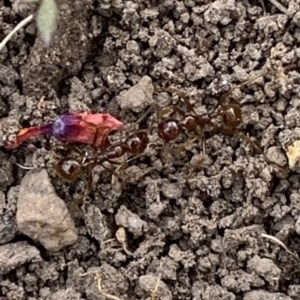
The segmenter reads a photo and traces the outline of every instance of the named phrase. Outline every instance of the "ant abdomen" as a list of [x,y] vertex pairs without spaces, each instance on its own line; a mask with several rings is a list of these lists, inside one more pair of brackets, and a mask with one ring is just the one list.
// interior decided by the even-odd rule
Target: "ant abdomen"
[[174,140],[180,134],[181,130],[181,126],[178,120],[171,119],[171,120],[164,121],[159,123],[157,129],[158,127],[158,134],[160,138],[167,142],[170,141]]
[[125,141],[124,145],[126,148],[127,152],[128,152],[135,155],[143,153],[143,152],[146,148],[149,142],[149,139],[147,133],[144,131],[139,131],[137,132],[136,132],[127,137],[126,141]]

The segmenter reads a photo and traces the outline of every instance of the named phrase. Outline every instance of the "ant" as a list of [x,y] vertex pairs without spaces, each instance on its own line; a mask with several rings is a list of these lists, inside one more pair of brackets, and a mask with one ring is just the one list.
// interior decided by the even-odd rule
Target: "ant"
[[226,101],[228,96],[233,90],[251,82],[261,76],[260,75],[245,82],[226,93],[221,97],[216,108],[210,113],[200,115],[196,113],[185,94],[175,88],[160,89],[170,92],[178,94],[184,101],[189,111],[187,114],[176,106],[169,107],[182,118],[178,119],[172,118],[168,120],[164,120],[158,123],[157,128],[159,137],[166,142],[169,142],[176,139],[182,131],[192,132],[203,139],[204,130],[209,127],[218,132],[228,135],[232,135],[243,132],[238,128],[242,122],[242,114],[240,105],[236,103]]
[[173,111],[179,115],[179,119],[172,118],[159,122],[157,126],[158,135],[163,141],[168,142],[175,140],[180,134],[184,130],[189,133],[193,133],[203,141],[203,151],[205,154],[204,135],[205,128],[211,128],[212,130],[229,136],[238,135],[244,139],[257,153],[263,155],[264,160],[279,170],[284,176],[288,170],[284,167],[277,165],[268,158],[259,144],[251,139],[240,127],[242,123],[242,113],[240,104],[229,100],[229,96],[235,89],[240,88],[253,82],[257,79],[262,77],[264,75],[260,74],[234,87],[229,91],[223,94],[219,100],[217,105],[212,112],[200,115],[195,112],[186,95],[181,91],[175,88],[164,88],[160,89],[168,92],[175,93],[183,99],[189,111],[186,113],[174,105],[170,107]]
[[[109,141],[107,139],[107,148],[102,150],[100,153],[94,152],[94,157],[85,162],[86,158],[84,158],[82,162],[74,158],[70,157],[64,158],[56,163],[55,168],[56,172],[63,178],[70,181],[75,181],[82,175],[85,170],[88,170],[88,180],[87,187],[85,191],[82,199],[78,199],[77,203],[73,203],[73,205],[78,205],[84,203],[86,198],[92,189],[93,175],[93,170],[97,165],[101,165],[110,172],[114,175],[118,176],[113,170],[104,166],[104,162],[115,163],[113,160],[121,157],[126,154],[134,155],[138,155],[143,153],[148,145],[149,143],[148,133],[144,130],[139,130],[129,135],[123,142],[118,143],[114,145],[109,145]],[[105,138],[108,139],[108,136]]]
[[[159,121],[164,113],[168,108],[164,109],[160,115],[158,115],[157,132],[159,138],[166,142],[170,142],[174,140],[184,131],[191,133],[204,140],[204,131],[209,128],[216,132],[228,135],[239,135],[249,143],[258,153],[263,155],[266,161],[274,165],[266,156],[261,148],[257,143],[250,139],[244,131],[239,127],[242,123],[242,115],[241,106],[237,103],[228,101],[228,97],[232,91],[254,81],[263,75],[259,75],[235,87],[221,96],[216,107],[212,112],[200,115],[195,112],[185,94],[178,90],[173,88],[164,90],[176,93],[183,99],[187,107],[188,113],[175,106],[170,107],[180,118],[171,118]],[[81,174],[87,170],[89,179],[82,203],[92,189],[93,175],[93,169],[99,164],[115,175],[114,171],[104,166],[106,162],[113,164],[115,159],[120,158],[126,154],[133,155],[139,155],[143,153],[149,144],[149,137],[148,135],[151,130],[136,130],[128,136],[125,140],[114,145],[111,145],[108,139],[110,134],[107,134],[99,152],[94,151],[93,157],[85,157],[82,162],[72,158],[65,158],[61,160],[56,164],[55,169],[60,176],[71,181],[75,181]],[[277,168],[282,169],[280,166],[275,165]]]

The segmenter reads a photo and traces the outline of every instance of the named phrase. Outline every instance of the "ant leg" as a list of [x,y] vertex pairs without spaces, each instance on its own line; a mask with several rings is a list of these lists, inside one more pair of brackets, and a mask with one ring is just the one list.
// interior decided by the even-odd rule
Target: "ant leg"
[[234,90],[239,89],[253,82],[257,79],[263,77],[263,76],[262,72],[261,74],[255,76],[239,84],[234,87],[233,87],[227,92],[223,93],[218,102],[218,103],[217,107],[221,106],[225,103],[228,96],[232,94]]
[[181,116],[184,117],[185,115],[184,111],[183,111],[175,106],[172,105],[164,108],[158,113],[159,109],[157,106],[157,116],[156,121],[159,122],[159,120],[163,118],[163,116],[169,114],[167,113],[172,113],[172,111],[176,112],[177,113]]
[[82,151],[74,144],[70,144],[66,143],[68,144],[62,144],[51,147],[51,152],[55,153],[54,154],[54,157],[58,160],[62,160],[60,159],[65,158],[65,155],[61,155],[57,153],[57,152],[61,150],[69,152],[75,152],[79,155],[83,155]]
[[109,160],[106,161],[110,163],[110,164],[114,164],[118,165],[118,166],[115,170],[107,166],[103,165],[101,166],[112,175],[112,184],[116,183],[114,178],[118,178],[123,186],[124,184],[125,186],[125,182],[124,180],[120,175],[118,172],[124,167],[124,164],[115,161]]
[[[194,109],[194,108],[190,102],[189,98],[190,98],[186,93],[178,89],[173,87],[168,87],[170,88],[164,88],[160,90],[164,91],[177,94],[184,102],[189,111],[190,111],[196,116],[197,114]],[[182,116],[186,115],[184,114],[186,113],[181,113]]]
[[187,96],[186,93],[178,89],[172,88],[172,91],[176,93],[180,98],[182,98],[185,104],[189,111],[190,111],[195,115],[197,115],[196,110],[195,112],[194,108],[190,102],[190,97]]
[[[189,100],[189,98],[186,93],[176,88],[172,88],[173,87],[169,88],[162,88],[159,90],[172,93],[176,93],[179,97],[183,99],[184,102],[189,111],[190,111],[195,115],[197,115],[194,109]],[[182,112],[178,113],[182,116],[186,115],[185,114],[184,112],[179,109],[178,110]]]
[[145,113],[132,125],[139,124],[145,119],[155,106],[155,104],[151,104]]
[[267,157],[262,148],[258,143],[252,140],[241,130],[237,130],[237,133],[253,148],[257,153],[262,155],[266,162],[277,168],[282,174],[286,174],[287,173],[287,169],[283,167],[276,164]]

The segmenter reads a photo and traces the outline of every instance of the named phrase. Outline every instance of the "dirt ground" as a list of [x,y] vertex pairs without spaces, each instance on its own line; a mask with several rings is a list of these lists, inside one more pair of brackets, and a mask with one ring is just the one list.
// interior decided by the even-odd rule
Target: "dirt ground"
[[[53,168],[61,155],[89,159],[93,154],[91,147],[79,144],[80,153],[71,148],[61,150],[63,143],[49,136],[30,140],[15,150],[0,149],[0,299],[29,299],[133,299],[256,300],[300,300],[300,196],[299,165],[289,169],[286,148],[300,138],[300,75],[299,70],[300,48],[300,0],[256,0],[187,0],[183,1],[121,0],[59,0],[60,14],[58,27],[50,48],[45,48],[39,37],[34,20],[15,34],[0,53],[0,137],[1,145],[13,140],[20,128],[50,122],[63,113],[84,111],[107,112],[126,123],[126,129],[111,137],[112,144],[138,128],[147,129],[151,143],[143,155],[130,159],[124,156],[122,168],[112,164],[113,173],[100,165],[94,169],[93,188],[84,206],[76,209],[76,199],[82,199],[88,177],[86,169],[74,183],[61,179]],[[241,105],[243,121],[239,128],[263,149],[265,157],[238,135],[228,135],[211,130],[205,132],[204,143],[199,135],[183,133],[172,143],[163,143],[157,134],[157,110],[166,114],[163,108],[177,107],[188,113],[206,114],[213,111],[223,93],[260,74],[256,80],[232,91],[229,100]],[[22,20],[36,11],[34,5],[17,0],[0,0],[0,41]],[[165,92],[162,88],[175,87],[190,99],[193,110],[184,103],[174,91]],[[153,102],[159,107],[151,110],[139,121]],[[66,204],[72,213],[66,216]]]

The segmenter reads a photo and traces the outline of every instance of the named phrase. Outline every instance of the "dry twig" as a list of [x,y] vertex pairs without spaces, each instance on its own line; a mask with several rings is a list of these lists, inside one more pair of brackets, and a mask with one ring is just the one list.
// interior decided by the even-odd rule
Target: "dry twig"
[[271,235],[266,234],[262,233],[261,236],[262,237],[272,241],[273,242],[280,246],[288,253],[293,257],[299,262],[300,262],[300,260],[297,254],[296,254],[289,250],[285,244],[277,238]]
[[269,2],[275,6],[278,10],[284,14],[289,15],[288,9],[286,8],[280,3],[276,0],[268,0]]
[[0,44],[0,52],[3,49],[7,42],[11,39],[14,34],[29,23],[33,19],[33,15],[29,15],[29,16],[20,22],[8,35],[4,38]]
[[101,295],[107,298],[107,299],[114,300],[124,300],[114,295],[107,293],[103,290],[102,283],[102,279],[99,271],[95,270],[96,271],[90,271],[82,274],[79,276],[85,276],[93,274],[95,277],[96,282],[97,280],[97,287]]
[[151,294],[151,300],[156,300],[158,290],[161,279],[161,274],[159,274],[157,278],[157,281],[155,286]]

